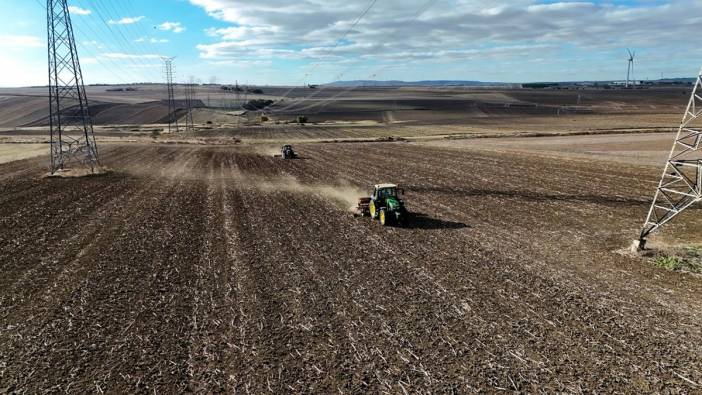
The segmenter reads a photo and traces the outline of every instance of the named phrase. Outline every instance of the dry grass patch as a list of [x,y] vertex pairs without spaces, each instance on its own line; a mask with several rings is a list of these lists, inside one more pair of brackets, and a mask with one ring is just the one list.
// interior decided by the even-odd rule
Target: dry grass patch
[[49,149],[47,144],[0,144],[0,163],[7,163],[28,158],[39,156],[44,154],[48,154]]

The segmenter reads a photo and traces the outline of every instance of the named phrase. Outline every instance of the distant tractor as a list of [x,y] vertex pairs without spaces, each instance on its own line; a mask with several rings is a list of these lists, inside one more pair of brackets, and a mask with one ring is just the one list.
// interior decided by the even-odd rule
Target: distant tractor
[[277,155],[274,156],[278,157],[282,157],[284,159],[297,159],[298,157],[297,153],[294,151],[291,145],[284,145],[281,149],[281,154]]
[[394,184],[379,184],[375,185],[370,197],[365,197],[359,198],[357,209],[358,213],[363,216],[367,215],[374,219],[378,219],[383,226],[394,224],[406,225],[409,219],[409,214],[403,201],[400,196],[404,191],[398,189],[398,186]]

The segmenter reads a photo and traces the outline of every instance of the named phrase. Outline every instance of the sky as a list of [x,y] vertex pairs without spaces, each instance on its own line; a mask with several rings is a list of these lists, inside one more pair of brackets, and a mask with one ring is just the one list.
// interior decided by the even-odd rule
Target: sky
[[[702,49],[695,41],[702,18],[702,0],[659,1],[655,0],[621,1],[449,0],[68,0],[84,77],[86,84],[103,83],[163,82],[162,56],[174,57],[176,81],[280,85],[316,84],[339,80],[472,80],[500,82],[623,80],[626,76],[629,47],[636,52],[635,77],[640,80],[677,77],[694,77],[702,64]],[[46,0],[0,0],[0,15],[6,16],[0,26],[0,86],[47,85]]]

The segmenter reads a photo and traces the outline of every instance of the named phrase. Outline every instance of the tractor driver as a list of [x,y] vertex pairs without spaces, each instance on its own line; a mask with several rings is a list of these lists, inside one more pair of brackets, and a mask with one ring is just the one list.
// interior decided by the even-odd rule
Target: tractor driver
[[378,195],[377,198],[384,199],[389,197],[393,197],[395,194],[393,189],[387,188],[382,188],[377,191]]

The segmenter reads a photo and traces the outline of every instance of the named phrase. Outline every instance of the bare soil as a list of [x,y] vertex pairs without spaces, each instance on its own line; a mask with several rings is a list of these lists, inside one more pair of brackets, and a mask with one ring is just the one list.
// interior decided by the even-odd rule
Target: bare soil
[[[466,146],[459,149],[402,143],[311,144],[297,148],[305,159],[287,162],[246,147],[141,144],[104,146],[102,163],[116,171],[100,178],[42,179],[43,158],[0,164],[0,392],[123,392],[390,393],[499,391],[593,393],[695,393],[702,384],[702,282],[693,275],[663,270],[637,257],[615,253],[634,238],[645,214],[659,171],[658,167],[568,158],[524,151],[496,152]],[[352,195],[382,180],[402,184],[414,218],[407,228],[387,228],[347,213],[346,191]],[[663,231],[661,238],[701,226],[693,209]]]
[[677,131],[665,133],[621,133],[582,135],[571,135],[553,136],[543,135],[536,137],[505,136],[498,138],[466,138],[460,139],[448,138],[421,142],[424,144],[439,147],[474,150],[478,149],[504,153],[519,152],[536,154],[544,156],[554,156],[566,159],[583,159],[616,162],[627,164],[645,165],[662,167],[667,159]]
[[[351,122],[369,124],[425,126],[445,125],[457,128],[480,128],[511,132],[515,130],[534,130],[552,124],[562,130],[584,126],[585,121],[590,128],[640,127],[644,125],[666,127],[674,127],[678,124],[691,90],[688,86],[628,90],[584,89],[580,90],[486,89],[447,87],[430,89],[422,88],[321,87],[317,89],[308,89],[277,87],[262,87],[264,95],[240,95],[238,100],[263,99],[276,101],[265,111],[271,121],[288,122],[302,115],[311,123]],[[166,90],[163,85],[135,85],[136,91],[114,92],[115,87],[93,86],[86,88],[95,125],[129,125],[160,124],[167,121],[168,108]],[[46,87],[0,89],[0,128],[43,126],[47,125],[48,104]],[[196,91],[197,107],[204,106],[196,111],[195,122],[204,126],[209,122],[215,125],[236,125],[241,121],[232,116],[233,109],[239,109],[236,94],[223,91],[219,86],[199,86]],[[178,116],[183,117],[185,104],[182,88],[176,87],[176,106],[180,109]]]

